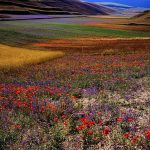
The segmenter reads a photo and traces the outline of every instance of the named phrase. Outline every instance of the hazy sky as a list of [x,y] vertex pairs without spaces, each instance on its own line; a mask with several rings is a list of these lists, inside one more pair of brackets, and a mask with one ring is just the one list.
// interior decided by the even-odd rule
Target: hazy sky
[[125,4],[133,6],[141,7],[145,7],[150,8],[150,0],[85,0],[83,1],[96,2],[112,2]]

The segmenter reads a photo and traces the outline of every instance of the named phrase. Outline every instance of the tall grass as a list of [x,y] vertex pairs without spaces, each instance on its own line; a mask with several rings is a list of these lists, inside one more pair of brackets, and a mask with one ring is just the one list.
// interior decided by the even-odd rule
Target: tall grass
[[52,51],[47,51],[33,50],[21,48],[13,47],[8,46],[0,44],[0,69],[6,69],[20,67],[26,65],[38,63],[42,62],[55,58],[59,57],[64,55],[64,53],[60,51],[50,52]]

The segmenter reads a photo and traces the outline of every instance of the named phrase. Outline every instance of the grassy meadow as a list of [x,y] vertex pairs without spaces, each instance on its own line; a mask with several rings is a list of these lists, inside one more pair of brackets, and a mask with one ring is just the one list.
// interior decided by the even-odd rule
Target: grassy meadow
[[[45,21],[15,21],[1,22],[0,27],[0,65],[6,68],[0,69],[0,149],[7,150],[66,150],[114,150],[118,149],[123,150],[146,150],[150,149],[150,57],[150,33],[141,31],[133,31],[117,29],[112,29],[105,27],[83,25],[79,23],[72,23],[71,17],[69,23]],[[8,70],[7,66],[20,66]],[[56,59],[50,59],[58,56],[63,56]],[[96,18],[97,21],[101,21],[101,18]]]

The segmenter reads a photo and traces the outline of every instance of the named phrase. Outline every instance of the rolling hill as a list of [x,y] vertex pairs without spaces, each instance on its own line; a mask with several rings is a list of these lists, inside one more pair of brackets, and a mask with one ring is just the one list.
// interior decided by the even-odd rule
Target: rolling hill
[[133,19],[144,20],[149,20],[150,22],[150,10],[147,10],[133,17]]
[[114,12],[114,10],[103,6],[91,3],[86,2],[82,2],[78,0],[29,0],[25,1],[19,0],[0,0],[0,14],[14,14],[20,15],[39,14],[43,14],[52,15],[56,14],[63,15],[63,14],[68,15],[81,15],[79,14],[86,15],[106,15]]

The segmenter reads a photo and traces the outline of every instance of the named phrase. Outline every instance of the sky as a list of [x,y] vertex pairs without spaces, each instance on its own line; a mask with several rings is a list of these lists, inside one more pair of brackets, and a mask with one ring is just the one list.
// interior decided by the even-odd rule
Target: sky
[[141,7],[143,7],[150,8],[150,0],[85,0],[83,1],[96,2],[112,2],[124,4],[132,6]]

